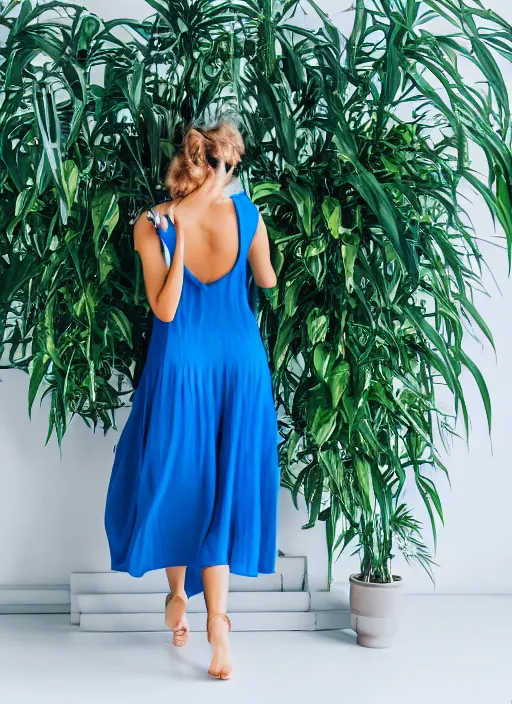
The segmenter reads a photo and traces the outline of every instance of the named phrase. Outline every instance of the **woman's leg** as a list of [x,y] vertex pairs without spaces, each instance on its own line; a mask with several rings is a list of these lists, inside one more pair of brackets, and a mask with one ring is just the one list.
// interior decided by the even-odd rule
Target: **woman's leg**
[[[223,679],[228,679],[232,668],[230,647],[227,622],[219,615],[206,621],[212,647],[212,658],[209,673]],[[202,569],[202,574],[204,589],[204,597],[209,617],[226,612],[229,582],[229,565],[217,565]]]
[[186,567],[182,566],[166,568],[166,573],[172,598],[168,603],[166,610],[166,616],[165,620],[167,627],[174,631],[173,644],[179,646],[185,645],[188,639],[189,627],[186,615],[186,611],[188,599],[185,590],[184,586]]
[[177,594],[181,596],[186,599],[186,595],[184,586],[185,578],[186,566],[178,566],[176,567],[170,567],[165,569],[169,585],[170,591],[173,595]]

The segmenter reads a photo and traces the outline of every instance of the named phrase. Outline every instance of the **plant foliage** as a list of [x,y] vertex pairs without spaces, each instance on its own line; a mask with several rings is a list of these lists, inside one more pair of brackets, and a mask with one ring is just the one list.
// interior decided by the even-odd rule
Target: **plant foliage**
[[[463,188],[471,187],[506,233],[509,267],[512,257],[512,173],[509,96],[495,55],[512,60],[512,27],[476,0],[355,0],[353,33],[346,39],[312,0],[308,4],[321,26],[313,31],[300,22],[298,0],[249,0],[233,2],[198,0],[147,0],[155,14],[143,22],[125,19],[107,23],[78,6],[57,1],[39,5],[14,0],[0,13],[0,23],[10,31],[0,51],[0,311],[5,365],[29,372],[29,411],[40,390],[51,398],[48,440],[54,430],[60,443],[74,414],[107,432],[139,376],[150,329],[140,266],[132,248],[131,229],[136,214],[162,196],[160,180],[185,128],[192,121],[237,114],[246,139],[245,184],[264,214],[272,244],[279,285],[265,294],[259,317],[269,353],[280,415],[282,479],[295,500],[303,492],[310,515],[305,529],[325,520],[331,574],[333,556],[357,539],[363,579],[390,582],[393,544],[431,573],[432,558],[421,536],[421,525],[400,497],[409,476],[425,503],[434,536],[443,509],[433,477],[437,469],[447,473],[436,444],[455,432],[455,418],[461,412],[467,436],[469,420],[460,377],[466,367],[477,381],[491,427],[491,405],[483,375],[463,350],[464,330],[476,328],[494,345],[491,332],[472,301],[483,263],[477,237],[464,208]],[[437,408],[436,387],[443,383],[454,398],[453,414]],[[485,154],[487,174],[476,173],[469,156],[475,146]],[[467,85],[458,64],[467,63],[480,73],[479,85]],[[437,32],[440,19],[449,30]]]

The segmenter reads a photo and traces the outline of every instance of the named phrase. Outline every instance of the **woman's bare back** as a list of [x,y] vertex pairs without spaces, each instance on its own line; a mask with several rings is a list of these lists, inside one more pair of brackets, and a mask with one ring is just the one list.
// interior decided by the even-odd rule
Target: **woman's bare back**
[[[225,276],[235,266],[239,252],[239,231],[238,218],[235,205],[231,198],[221,198],[200,211],[192,211],[187,216],[185,232],[184,257],[184,266],[200,281],[204,283],[210,283]],[[162,204],[163,212],[169,212],[169,204]],[[170,215],[172,220],[173,213],[171,208]]]
[[[173,320],[181,294],[184,270],[205,285],[218,281],[228,274],[238,262],[240,250],[240,238],[238,214],[233,198],[217,192],[210,194],[202,187],[176,204],[164,202],[154,208],[160,217],[160,226],[163,231],[168,228],[167,215],[176,227],[177,249],[171,261],[166,261],[162,255],[160,240],[157,231],[145,214],[139,216],[134,229],[134,246],[141,258],[147,297],[153,311],[160,319],[168,321]],[[276,286],[276,276],[271,262],[268,235],[264,221],[260,214],[255,232],[250,243],[247,258],[257,285],[264,288]]]

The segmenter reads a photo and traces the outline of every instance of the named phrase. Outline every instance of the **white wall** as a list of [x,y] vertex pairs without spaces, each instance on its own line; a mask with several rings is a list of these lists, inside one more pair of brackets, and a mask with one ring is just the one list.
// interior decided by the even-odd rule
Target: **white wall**
[[[108,549],[103,529],[104,502],[113,456],[112,450],[118,436],[112,431],[105,438],[99,433],[94,434],[77,418],[64,439],[61,458],[54,439],[45,447],[48,406],[34,407],[32,423],[27,418],[27,376],[18,371],[5,370],[0,373],[0,537],[0,585],[43,584],[67,584],[70,571],[110,569]],[[476,295],[476,302],[494,334],[498,352],[496,360],[489,344],[482,348],[467,336],[465,349],[483,371],[492,397],[494,414],[493,452],[488,438],[485,416],[474,381],[468,373],[463,378],[472,425],[472,434],[468,450],[462,441],[455,442],[451,454],[442,456],[451,473],[452,489],[441,475],[438,479],[447,523],[439,532],[436,577],[438,593],[512,593],[512,559],[509,498],[512,492],[512,477],[509,450],[511,380],[509,371],[512,348],[512,282],[507,276],[506,252],[484,242],[481,246],[488,264],[498,283],[499,289],[488,272],[484,272],[483,281],[491,296]],[[284,552],[308,556],[313,587],[323,587],[326,575],[326,558],[323,524],[312,530],[302,531],[300,526],[306,522],[305,511],[295,511],[287,491],[281,490],[279,532],[279,546]],[[85,5],[105,18],[147,16],[152,10],[141,0],[113,0],[109,3],[88,0]],[[404,575],[406,589],[411,592],[430,592],[432,588],[428,578],[418,567],[410,568],[397,556],[393,570]],[[497,239],[483,205],[471,211],[479,237],[490,242]],[[338,11],[340,0],[324,0],[319,3],[347,33],[354,13]],[[335,577],[343,582],[356,566],[355,558],[344,556],[335,565]],[[487,5],[512,22],[512,9],[507,0],[487,0]],[[421,516],[426,519],[413,490],[408,488],[407,500],[417,506]],[[509,66],[504,65],[510,83],[512,72]],[[119,416],[120,428],[128,415]]]

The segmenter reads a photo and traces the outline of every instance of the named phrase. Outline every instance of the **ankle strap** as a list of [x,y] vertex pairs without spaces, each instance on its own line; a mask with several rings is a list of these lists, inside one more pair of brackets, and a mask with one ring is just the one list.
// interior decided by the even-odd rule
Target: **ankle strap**
[[228,626],[228,629],[230,632],[231,628],[231,622],[227,614],[223,612],[219,612],[212,614],[208,614],[207,619],[207,626],[211,619],[217,616],[221,616],[224,619]]

